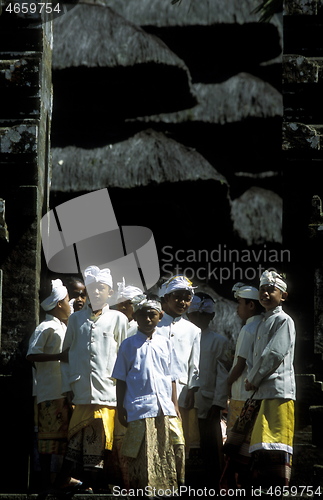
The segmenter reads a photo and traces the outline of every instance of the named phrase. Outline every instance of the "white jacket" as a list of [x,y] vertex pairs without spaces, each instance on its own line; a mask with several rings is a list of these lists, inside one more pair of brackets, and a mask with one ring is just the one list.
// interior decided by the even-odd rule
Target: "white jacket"
[[[30,338],[27,356],[31,354],[56,354],[62,352],[62,347],[66,330],[66,325],[57,318],[49,314],[46,314],[45,320],[38,325]],[[34,384],[34,393],[37,397],[37,403],[58,399],[62,397],[60,361],[48,361],[44,362],[34,362],[35,368],[33,372],[35,377]]]
[[62,379],[62,392],[74,391],[73,404],[95,404],[116,406],[116,381],[111,377],[120,344],[127,337],[128,321],[124,313],[104,307],[102,315],[95,322],[90,319],[92,311],[88,305],[70,316],[63,346],[63,350],[69,347],[69,363],[61,363]]
[[200,387],[196,395],[195,403],[198,409],[198,418],[206,418],[211,406],[214,405],[225,408],[227,404],[228,394],[228,385],[227,381],[228,375],[228,369],[230,365],[230,358],[229,343],[227,338],[207,328],[202,331],[201,340],[201,346],[199,370],[200,375],[199,380]]
[[[237,363],[239,357],[244,358],[246,361],[252,352],[257,328],[264,315],[256,315],[247,319],[246,323],[241,329],[238,336],[235,349],[235,353],[233,363],[230,373]],[[231,387],[231,399],[238,401],[245,401],[251,396],[250,392],[245,390],[245,380],[247,377],[247,363],[245,369],[238,379],[234,381]]]
[[247,378],[249,382],[258,388],[254,397],[258,399],[270,399],[279,398],[296,400],[296,391],[294,369],[293,364],[296,332],[294,322],[291,317],[284,312],[280,305],[274,309],[265,313],[263,319],[259,324],[256,334],[253,352],[252,360],[248,360],[248,371]]
[[178,402],[179,406],[184,407],[184,404],[188,389],[199,386],[199,369],[200,347],[200,338],[201,330],[189,321],[182,317],[175,318],[165,313],[162,319],[158,324],[156,332],[168,338],[172,341],[174,348],[180,367],[180,372],[179,379],[176,381]]

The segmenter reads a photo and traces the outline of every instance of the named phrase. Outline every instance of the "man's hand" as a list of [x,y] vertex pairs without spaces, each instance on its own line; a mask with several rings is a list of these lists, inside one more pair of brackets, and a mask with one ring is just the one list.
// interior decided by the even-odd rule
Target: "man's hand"
[[184,407],[189,410],[193,408],[194,408],[195,397],[195,393],[198,389],[198,387],[194,387],[190,389],[189,388],[185,399]]
[[66,364],[69,360],[68,356],[69,350],[69,348],[65,349],[65,350],[61,352],[60,357],[60,361],[62,362],[66,362]]
[[220,421],[221,413],[222,408],[216,405],[212,405],[208,413],[208,418],[209,418]]
[[245,390],[248,391],[253,391],[257,390],[257,387],[252,384],[246,379],[245,382]]
[[127,418],[127,412],[125,408],[123,407],[118,407],[117,409],[118,415],[118,419],[121,425],[125,427],[129,426],[128,425]]

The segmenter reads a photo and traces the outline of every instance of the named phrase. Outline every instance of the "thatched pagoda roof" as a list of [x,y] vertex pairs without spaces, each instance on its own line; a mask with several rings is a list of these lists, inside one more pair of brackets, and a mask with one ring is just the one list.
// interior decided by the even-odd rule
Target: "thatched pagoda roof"
[[92,191],[107,187],[131,188],[139,186],[146,186],[152,183],[157,183],[204,180],[213,180],[223,184],[227,184],[226,179],[220,174],[196,151],[168,138],[164,134],[151,130],[147,130],[137,134],[129,139],[115,144],[93,149],[83,149],[72,146],[52,149],[52,191],[69,192]]
[[52,76],[54,93],[53,110],[52,141],[59,146],[87,141],[89,136],[88,127],[91,123],[92,137],[98,138],[98,146],[103,143],[105,129],[112,130],[126,118],[141,116],[147,114],[173,111],[188,108],[196,104],[196,99],[192,89],[190,73],[184,62],[157,37],[147,33],[141,28],[129,22],[108,7],[81,3],[53,21],[53,69]]
[[262,244],[269,242],[282,243],[282,228],[283,206],[282,198],[272,191],[255,186],[253,186],[242,194],[239,198],[232,200],[231,214],[234,229],[239,235],[242,240],[246,241],[247,245]]
[[260,15],[253,12],[256,7],[259,7],[259,0],[229,0],[197,0],[183,0],[173,5],[170,0],[95,0],[95,3],[108,5],[117,12],[118,12],[130,21],[142,26],[152,25],[161,27],[170,26],[205,25],[224,23],[234,23],[257,22]]
[[170,0],[90,0],[109,6],[129,21],[144,28],[148,32],[158,36],[183,60],[189,68],[193,81],[219,81],[219,75],[228,64],[232,75],[251,65],[269,63],[281,63],[283,32],[282,15],[275,14],[268,23],[260,23],[261,14],[254,12],[260,6],[260,0],[182,0],[174,5]]
[[173,123],[194,122],[199,122],[219,124],[238,122],[247,118],[269,118],[282,116],[283,110],[282,96],[280,92],[268,83],[250,74],[244,73],[240,73],[221,83],[213,84],[206,84],[198,83],[193,85],[194,92],[197,97],[198,103],[192,108],[171,113],[149,116],[147,117],[137,118],[137,121]]
[[189,76],[188,71],[183,61],[174,53],[158,38],[148,34],[143,29],[127,20],[107,6],[90,3],[79,3],[71,10],[55,19],[53,23],[53,57],[52,62],[54,70],[85,66],[89,68],[94,67],[124,67],[150,63],[179,67]]

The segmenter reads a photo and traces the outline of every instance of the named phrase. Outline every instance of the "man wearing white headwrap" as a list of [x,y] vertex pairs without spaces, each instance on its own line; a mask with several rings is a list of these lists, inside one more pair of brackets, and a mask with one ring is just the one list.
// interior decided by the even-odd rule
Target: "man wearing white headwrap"
[[259,300],[265,311],[263,319],[259,324],[256,334],[252,358],[248,360],[248,371],[246,383],[246,390],[255,391],[254,398],[262,400],[258,416],[252,432],[249,451],[253,454],[253,484],[257,487],[268,488],[277,486],[282,487],[289,485],[291,470],[291,459],[293,451],[294,423],[294,402],[296,398],[296,387],[293,363],[296,333],[293,319],[283,311],[282,304],[287,298],[287,285],[283,277],[274,271],[265,271],[262,275],[260,281]]
[[[127,337],[133,336],[137,331],[138,324],[133,317],[134,309],[134,305],[138,299],[139,302],[146,297],[140,288],[130,285],[126,286],[125,279],[124,276],[122,282],[117,283],[118,288],[116,298],[117,304],[113,307],[125,315],[128,322]],[[121,482],[125,482],[128,474],[127,467],[127,463],[121,452],[122,445],[126,431],[126,429],[120,422],[118,415],[118,408],[117,410],[115,418],[114,438],[114,442],[111,460],[114,464]]]
[[[258,326],[262,319],[263,309],[259,302],[259,293],[258,289],[248,284],[238,282],[233,286],[232,290],[237,303],[237,313],[242,321],[242,327],[239,333],[236,343],[233,364],[228,379],[228,384],[231,389],[231,396],[228,407],[227,430],[228,437],[235,422],[240,415],[241,411],[246,400],[250,397],[250,393],[245,389],[245,381],[247,374],[247,360],[252,354],[253,344]],[[241,486],[248,492],[251,484],[250,471],[250,454],[248,454],[248,443],[246,438],[240,454],[234,457],[230,457],[226,456],[225,479],[229,485]]]
[[140,288],[130,285],[126,286],[124,277],[122,282],[117,283],[118,287],[116,308],[121,312],[127,316],[128,322],[128,332],[127,336],[131,336],[135,333],[137,328],[137,324],[133,317],[134,308],[133,307],[133,299],[138,296],[143,296],[143,292]]
[[179,427],[180,423],[176,391],[176,380],[178,376],[178,365],[172,342],[168,339],[156,333],[156,327],[163,315],[160,301],[145,298],[135,304],[134,316],[138,324],[137,333],[123,342],[119,350],[117,360],[114,368],[113,375],[117,380],[118,412],[120,421],[127,429],[122,449],[123,454],[127,457],[129,488],[148,488],[166,491],[179,487],[178,481],[184,483],[184,478],[177,478],[177,474],[174,451],[170,436],[170,422],[175,419]]
[[287,285],[285,281],[283,279],[278,273],[274,271],[270,271],[266,270],[267,271],[264,271],[260,279],[260,287],[264,285],[272,285],[279,289],[280,291],[285,292],[287,291]]
[[54,309],[60,301],[62,301],[67,296],[68,292],[67,288],[65,287],[60,279],[56,279],[51,281],[52,288],[51,293],[48,297],[41,302],[41,307],[42,307],[44,311],[50,311]]
[[223,440],[221,426],[221,411],[227,407],[228,393],[228,386],[227,381],[230,364],[230,355],[228,338],[217,333],[210,328],[210,324],[215,314],[215,302],[208,294],[201,294],[201,296],[195,295],[187,312],[188,319],[201,329],[199,372],[199,388],[195,397],[195,404],[197,408],[198,425],[199,429],[201,457],[203,461],[203,469],[201,481],[203,486],[217,490],[223,463],[223,456],[222,452]]
[[231,396],[228,411],[227,430],[229,431],[232,427],[240,413],[245,401],[250,397],[250,393],[245,390],[245,379],[247,375],[247,359],[251,352],[257,328],[259,323],[262,319],[262,313],[264,310],[259,302],[259,290],[251,285],[238,282],[233,286],[232,290],[237,303],[237,314],[242,321],[242,327],[237,338],[233,363],[228,380],[228,383],[231,388]]
[[[40,303],[46,313],[45,320],[40,323],[30,337],[26,359],[35,365],[33,370],[34,378],[34,393],[36,397],[38,426],[38,448],[43,479],[43,487],[48,488],[51,483],[51,465],[56,458],[56,465],[65,453],[67,440],[67,432],[70,408],[66,399],[62,395],[62,386],[60,366],[60,361],[64,355],[62,348],[66,330],[66,323],[70,314],[69,298],[67,289],[59,278],[51,281],[51,293]],[[62,416],[57,420],[57,415]]]
[[109,269],[101,269],[96,266],[89,266],[83,273],[88,299],[84,307],[79,311],[71,315],[67,329],[63,349],[69,349],[69,356],[68,363],[61,363],[63,386],[63,393],[72,393],[75,406],[69,428],[69,440],[65,463],[60,480],[63,487],[74,461],[83,467],[84,485],[88,488],[97,487],[100,480],[106,455],[105,450],[112,450],[116,399],[115,381],[111,377],[119,346],[126,336],[127,330],[127,319],[124,314],[109,308],[108,301],[113,292],[112,288],[113,284],[112,277]]
[[[194,407],[194,397],[199,385],[199,380],[200,336],[201,330],[185,318],[183,317],[191,303],[194,292],[194,288],[191,281],[184,276],[174,276],[165,282],[161,289],[160,294],[162,300],[164,315],[157,327],[157,332],[172,340],[181,368],[181,372],[176,384],[177,390],[178,402],[181,414],[185,440],[186,456],[188,456],[190,447],[189,424],[189,413]],[[182,466],[185,466],[185,459],[182,459]]]
[[159,292],[160,297],[165,297],[163,296],[168,295],[177,290],[186,290],[190,292],[193,297],[194,293],[194,289],[198,287],[193,287],[193,285],[191,281],[186,277],[182,275],[177,275],[179,276],[174,276],[165,281],[162,285]]

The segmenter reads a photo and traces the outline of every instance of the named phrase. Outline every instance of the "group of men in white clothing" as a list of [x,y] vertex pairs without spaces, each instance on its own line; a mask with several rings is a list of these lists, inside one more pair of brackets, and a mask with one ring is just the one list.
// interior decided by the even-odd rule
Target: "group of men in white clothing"
[[[39,427],[39,449],[45,484],[52,484],[50,459],[53,454],[64,457],[54,483],[55,488],[68,492],[106,492],[113,479],[105,468],[118,442],[118,449],[115,458],[119,464],[123,483],[130,488],[137,473],[136,484],[164,487],[185,484],[185,460],[188,456],[192,426],[192,413],[196,412],[202,460],[204,465],[203,486],[218,487],[223,466],[221,420],[221,413],[227,406],[230,395],[228,428],[237,417],[248,394],[243,386],[246,375],[247,358],[251,351],[257,326],[262,318],[258,305],[258,289],[239,283],[234,288],[234,295],[238,302],[238,313],[245,324],[238,337],[233,364],[228,339],[210,328],[215,312],[215,303],[211,296],[197,292],[191,281],[184,276],[174,276],[164,282],[157,297],[147,295],[138,287],[126,285],[125,280],[118,284],[117,307],[110,307],[109,302],[113,292],[113,280],[109,269],[91,265],[83,273],[87,299],[82,309],[71,314],[67,289],[60,280],[52,280],[52,291],[41,304],[47,316],[31,336],[27,357],[34,365],[35,385]],[[152,450],[158,450],[159,457],[151,460]],[[148,419],[155,419],[153,427]]]

